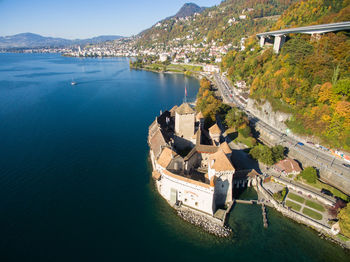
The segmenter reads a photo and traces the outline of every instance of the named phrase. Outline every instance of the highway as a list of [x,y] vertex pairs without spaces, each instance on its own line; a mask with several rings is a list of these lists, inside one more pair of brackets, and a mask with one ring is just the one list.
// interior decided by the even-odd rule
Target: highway
[[290,149],[296,150],[300,153],[306,158],[312,161],[315,167],[328,171],[334,174],[334,175],[341,176],[342,179],[350,181],[350,168],[343,165],[346,162],[339,159],[313,146],[309,146],[306,142],[303,146],[297,143],[301,142],[283,133],[259,119],[250,112],[246,110],[245,106],[241,103],[232,95],[230,95],[230,91],[233,88],[230,82],[224,77],[218,74],[214,74],[214,79],[221,94],[225,103],[231,104],[235,104],[241,110],[245,112],[248,116],[250,121],[255,124],[255,126],[260,128],[272,135],[279,141],[278,143]]

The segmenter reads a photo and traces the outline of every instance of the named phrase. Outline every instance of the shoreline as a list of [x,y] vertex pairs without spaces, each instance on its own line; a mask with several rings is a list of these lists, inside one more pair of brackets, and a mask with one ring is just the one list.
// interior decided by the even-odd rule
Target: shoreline
[[[271,203],[270,203],[269,207],[272,207],[281,214],[285,217],[287,217],[292,220],[300,224],[303,224],[315,230],[322,239],[326,239],[334,243],[336,243],[343,248],[350,250],[350,245],[349,241],[343,241],[336,235],[330,234],[330,228],[326,230],[313,226],[311,222],[303,220],[294,215],[288,215],[287,212],[281,212],[284,210],[281,210]],[[177,211],[177,213],[181,218],[190,223],[200,227],[204,230],[215,235],[218,235],[214,232],[210,232],[209,228],[204,221],[196,217],[194,212],[190,209],[190,212],[195,215],[190,215]],[[142,68],[131,68],[131,69],[151,71],[157,73],[183,74],[185,74],[181,72],[160,72],[155,70],[151,70]],[[259,194],[259,192],[269,199],[261,190],[259,186],[255,189]],[[227,237],[231,234],[226,233],[222,233],[223,235],[218,234],[221,237]],[[199,79],[198,74],[191,75]],[[156,185],[158,193],[160,194],[158,186]],[[152,160],[153,171],[155,166]],[[226,227],[222,225],[224,232]],[[212,83],[214,82],[209,79]],[[150,150],[150,154],[151,152],[153,150]],[[154,182],[157,184],[157,181]],[[221,231],[216,231],[219,232]]]
[[[144,71],[152,72],[160,74],[177,74],[182,75],[195,77],[196,79],[200,80],[204,77],[207,77],[204,75],[202,75],[203,71],[197,72],[186,71],[182,72],[172,71],[159,71],[147,68],[133,67],[130,66],[129,68],[133,70],[137,70]],[[186,74],[186,72],[190,72],[190,74]]]

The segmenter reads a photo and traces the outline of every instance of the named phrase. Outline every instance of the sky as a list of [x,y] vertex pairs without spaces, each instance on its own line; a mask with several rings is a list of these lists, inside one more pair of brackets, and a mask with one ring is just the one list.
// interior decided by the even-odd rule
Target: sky
[[137,34],[143,30],[150,27],[160,20],[167,17],[175,14],[181,8],[184,3],[193,2],[200,6],[204,6],[209,7],[220,4],[221,0],[158,0],[55,0],[0,0],[0,36],[5,36],[28,32],[39,34],[45,36],[68,38],[68,39],[87,38],[100,35],[116,35],[129,36]]

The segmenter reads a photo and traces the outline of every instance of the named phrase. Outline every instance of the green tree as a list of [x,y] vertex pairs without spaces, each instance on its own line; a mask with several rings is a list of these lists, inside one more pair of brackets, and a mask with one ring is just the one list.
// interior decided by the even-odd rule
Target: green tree
[[284,150],[285,150],[283,146],[279,145],[272,147],[272,151],[273,157],[275,163],[279,161],[284,159]]
[[230,128],[239,129],[242,125],[246,125],[248,122],[248,120],[246,116],[243,112],[238,109],[234,107],[230,110],[228,112],[225,118],[225,121],[226,125]]
[[249,126],[245,126],[247,127],[238,130],[238,131],[242,136],[246,138],[250,136],[251,136],[251,128]]
[[317,172],[315,168],[311,167],[308,167],[304,169],[300,174],[300,176],[304,179],[309,183],[313,183],[312,184],[316,183],[317,179]]
[[344,78],[346,79],[342,79],[338,80],[336,84],[334,85],[333,90],[334,93],[340,95],[347,97],[349,100],[350,96],[350,78]]
[[272,150],[267,146],[262,144],[258,144],[258,145],[252,148],[249,153],[251,156],[253,158],[260,161],[265,164],[270,165],[274,164],[273,156],[272,154]]
[[350,205],[348,204],[345,208],[341,209],[338,215],[341,231],[345,236],[350,237]]

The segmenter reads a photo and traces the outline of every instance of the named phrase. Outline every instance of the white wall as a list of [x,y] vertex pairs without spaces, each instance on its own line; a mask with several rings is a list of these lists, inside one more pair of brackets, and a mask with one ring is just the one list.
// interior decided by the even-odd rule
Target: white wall
[[213,215],[214,211],[216,210],[214,202],[214,188],[209,188],[209,189],[185,182],[169,176],[163,173],[160,181],[158,181],[158,186],[160,193],[166,200],[170,201],[171,195],[171,190],[172,188],[177,190],[177,200],[182,201],[183,204],[206,213]]

